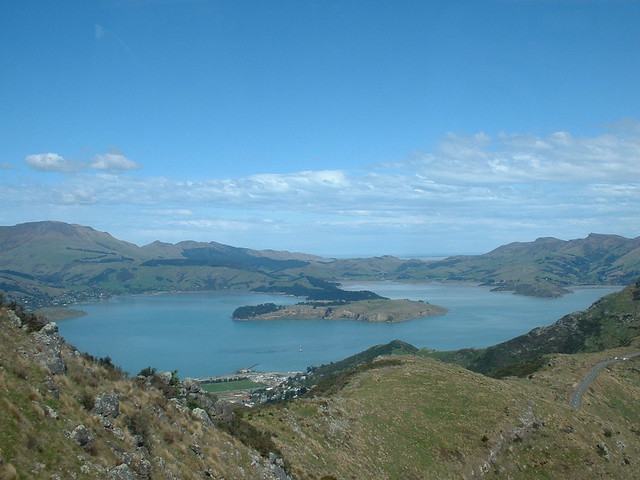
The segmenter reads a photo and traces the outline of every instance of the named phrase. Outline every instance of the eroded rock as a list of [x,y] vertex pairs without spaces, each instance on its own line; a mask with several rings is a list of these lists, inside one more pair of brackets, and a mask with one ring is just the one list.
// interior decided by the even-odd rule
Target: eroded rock
[[105,417],[117,418],[120,413],[119,406],[119,399],[117,394],[105,392],[95,396],[94,401],[94,406],[91,413]]
[[95,438],[92,433],[88,430],[86,426],[82,424],[80,424],[69,434],[70,438],[81,446],[87,446],[94,442]]
[[109,471],[108,476],[108,480],[135,480],[135,474],[127,464],[122,464],[116,467],[115,467]]
[[60,336],[58,332],[58,325],[54,322],[50,322],[41,329],[33,333],[34,337],[42,347],[41,351],[35,352],[35,360],[42,365],[49,369],[52,375],[62,375],[66,374],[66,363],[62,357],[62,348],[64,341]]

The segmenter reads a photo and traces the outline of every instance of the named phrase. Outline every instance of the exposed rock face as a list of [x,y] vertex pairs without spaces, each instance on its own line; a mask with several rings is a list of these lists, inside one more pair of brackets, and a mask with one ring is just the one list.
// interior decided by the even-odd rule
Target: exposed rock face
[[61,354],[64,341],[60,336],[58,332],[58,327],[56,323],[50,322],[44,326],[41,330],[33,333],[34,337],[42,347],[42,351],[36,352],[35,357],[36,361],[49,369],[52,375],[64,375],[66,372],[66,364]]
[[199,382],[191,378],[187,378],[179,382],[179,386],[180,396],[184,398],[187,402],[192,402],[200,406],[202,408],[195,408],[192,412],[206,424],[212,424],[211,417],[218,417],[218,410],[217,403],[214,397],[203,390]]
[[195,408],[192,410],[192,414],[206,425],[213,425],[213,423],[211,419],[205,410],[201,408]]
[[97,395],[94,399],[94,406],[91,413],[105,417],[109,417],[116,418],[120,414],[119,405],[119,399],[117,394],[113,393],[109,393],[105,392]]
[[231,422],[233,418],[233,405],[230,403],[222,400],[218,400],[214,405],[214,416],[219,419],[225,422]]
[[108,480],[135,480],[135,475],[128,465],[122,464],[116,467],[115,467],[109,472],[108,476]]
[[76,427],[69,435],[71,439],[72,439],[81,446],[86,446],[92,443],[96,439],[93,435],[87,428],[87,427],[81,424]]
[[196,393],[201,392],[201,388],[199,384],[196,380],[189,378],[185,378],[187,379],[182,380],[181,384],[182,386],[185,390],[187,394],[190,393]]
[[600,455],[607,460],[610,460],[610,453],[607,445],[603,442],[599,442],[597,445],[597,450],[599,454]]
[[56,419],[56,421],[59,417],[59,415],[56,410],[47,405],[44,405],[44,410],[47,416],[53,419]]
[[16,313],[10,310],[8,311],[7,312],[7,316],[9,320],[11,325],[17,328],[19,328],[22,326],[22,322]]
[[165,383],[169,384],[171,382],[173,375],[171,372],[159,371],[155,373],[156,376],[162,379]]

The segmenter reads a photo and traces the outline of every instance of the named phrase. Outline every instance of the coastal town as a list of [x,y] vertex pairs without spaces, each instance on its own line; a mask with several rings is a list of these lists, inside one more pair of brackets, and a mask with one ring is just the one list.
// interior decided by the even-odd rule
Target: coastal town
[[240,369],[232,374],[196,379],[204,390],[215,393],[218,398],[231,403],[252,407],[258,404],[298,397],[308,390],[303,384],[307,379],[307,375],[303,372],[261,372],[253,370],[253,366]]

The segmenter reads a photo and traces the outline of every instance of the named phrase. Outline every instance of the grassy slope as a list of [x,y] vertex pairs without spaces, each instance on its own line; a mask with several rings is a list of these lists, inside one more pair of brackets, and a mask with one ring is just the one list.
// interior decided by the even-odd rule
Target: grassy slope
[[386,344],[376,345],[371,347],[364,351],[338,361],[311,368],[309,374],[309,385],[317,385],[321,387],[325,379],[328,380],[327,387],[331,388],[336,382],[332,377],[348,372],[360,365],[369,363],[378,357],[392,355],[413,355],[418,352],[417,348],[403,341],[395,340]]
[[[190,478],[204,478],[206,469],[216,478],[259,478],[262,472],[258,455],[224,432],[205,424],[187,410],[180,409],[158,390],[141,382],[123,377],[118,371],[95,362],[66,347],[62,353],[67,363],[67,374],[51,376],[47,369],[32,361],[32,356],[42,348],[29,333],[10,325],[6,310],[0,308],[0,478],[15,478],[6,473],[14,468],[20,478],[38,479],[65,478],[108,478],[108,471],[128,460],[132,470],[145,471],[148,465],[153,479]],[[89,412],[95,395],[105,392],[117,392],[120,402],[120,415],[112,419],[110,427],[103,423],[100,417]],[[96,439],[84,448],[67,436],[80,424],[85,425]],[[55,412],[57,418],[46,412],[49,407]]]
[[[635,460],[640,452],[640,442],[636,433],[638,414],[632,404],[640,393],[640,371],[630,363],[617,370],[604,372],[583,410],[569,409],[568,400],[572,387],[603,354],[561,357],[532,380],[495,380],[455,366],[417,357],[392,357],[375,361],[373,367],[353,375],[341,390],[326,395],[308,396],[281,407],[271,407],[251,412],[246,419],[261,429],[273,432],[275,441],[293,467],[294,479],[340,478],[415,479],[429,478],[448,479],[473,478],[483,472],[488,477],[521,479],[636,478],[640,472]],[[609,459],[604,458],[597,446],[601,442],[607,447]]]
[[[627,284],[635,280],[640,274],[640,238],[630,239],[614,235],[603,235],[591,234],[587,238],[567,241],[550,238],[540,238],[532,242],[516,242],[499,247],[492,251],[482,255],[451,257],[428,265],[426,278],[445,280],[461,280],[482,282],[500,289],[527,295],[544,296],[558,296],[567,293],[566,287],[582,284]],[[407,274],[412,277],[423,270],[419,265],[414,270],[409,269]]]

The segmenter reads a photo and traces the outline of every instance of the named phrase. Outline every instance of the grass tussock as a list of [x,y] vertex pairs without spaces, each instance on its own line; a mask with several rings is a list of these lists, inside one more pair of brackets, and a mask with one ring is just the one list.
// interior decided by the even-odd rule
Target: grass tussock
[[0,464],[0,480],[20,480],[18,475],[15,467],[11,464]]

